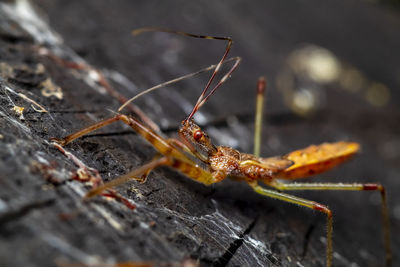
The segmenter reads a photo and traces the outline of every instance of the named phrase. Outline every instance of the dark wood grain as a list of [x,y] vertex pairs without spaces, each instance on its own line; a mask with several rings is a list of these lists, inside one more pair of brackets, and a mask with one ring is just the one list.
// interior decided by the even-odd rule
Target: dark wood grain
[[[311,144],[344,139],[360,142],[364,150],[356,159],[340,168],[313,180],[336,182],[382,182],[388,189],[392,223],[395,264],[399,261],[400,198],[396,191],[399,187],[400,141],[399,74],[400,20],[398,11],[361,1],[295,2],[291,4],[271,1],[231,1],[212,3],[201,1],[190,3],[186,1],[53,1],[39,0],[36,11],[39,17],[48,19],[49,28],[42,29],[42,33],[29,31],[23,19],[17,17],[12,5],[0,3],[0,98],[1,104],[0,115],[0,266],[62,266],[73,263],[95,264],[131,261],[150,261],[156,264],[178,263],[187,258],[197,259],[202,266],[325,266],[324,216],[292,205],[264,198],[254,193],[244,184],[228,181],[208,187],[193,182],[171,169],[163,168],[155,170],[145,184],[131,182],[116,189],[138,207],[134,211],[115,200],[100,197],[84,203],[81,198],[91,185],[74,180],[78,167],[48,142],[51,137],[60,137],[113,114],[121,103],[89,75],[99,69],[118,92],[128,97],[148,87],[215,63],[222,57],[224,42],[196,40],[160,33],[131,37],[130,30],[143,26],[158,26],[201,34],[231,36],[235,43],[231,54],[243,57],[243,63],[226,84],[201,110],[204,119],[197,117],[216,143],[234,146],[244,152],[251,152],[256,79],[266,74],[269,85],[262,152],[266,156],[282,154]],[[365,100],[364,91],[349,93],[332,85],[318,85],[324,97],[315,113],[306,117],[296,116],[286,104],[276,85],[277,76],[288,68],[287,57],[306,42],[328,49],[344,63],[354,66],[370,81],[385,84],[390,90],[390,102],[378,109]],[[302,192],[296,194],[329,205],[334,213],[334,266],[383,266],[383,256],[378,195],[373,193],[329,192]],[[85,165],[98,171],[103,180],[107,181],[151,160],[155,152],[151,146],[124,125],[116,124],[71,143],[65,149],[81,160]],[[195,101],[207,78],[203,75],[149,95],[135,103],[168,134],[172,135]],[[43,82],[48,79],[63,91],[62,99],[43,95]],[[77,68],[44,55],[41,48],[69,62],[90,64],[90,68]],[[12,92],[21,93],[46,108],[47,113],[36,112],[28,101]],[[11,109],[15,106],[24,107],[23,120]],[[45,33],[50,29],[56,31],[63,39]],[[31,22],[33,28],[38,28],[37,22]]]

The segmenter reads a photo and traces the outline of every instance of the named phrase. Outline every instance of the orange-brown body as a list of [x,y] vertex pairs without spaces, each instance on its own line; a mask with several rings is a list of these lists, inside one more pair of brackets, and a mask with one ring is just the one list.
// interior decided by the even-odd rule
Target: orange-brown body
[[[288,179],[292,179],[305,178],[328,170],[342,163],[353,156],[359,149],[359,144],[352,142],[348,142],[324,143],[320,145],[312,145],[304,149],[294,151],[282,156],[266,158],[258,157],[250,154],[242,153],[230,147],[213,145],[208,135],[197,125],[191,120],[187,121],[183,121],[179,130],[180,136],[191,151],[195,155],[209,166],[210,171],[218,182],[228,176],[237,179],[249,182],[260,181],[266,184],[270,184],[275,178]],[[200,176],[197,181],[202,182]]]

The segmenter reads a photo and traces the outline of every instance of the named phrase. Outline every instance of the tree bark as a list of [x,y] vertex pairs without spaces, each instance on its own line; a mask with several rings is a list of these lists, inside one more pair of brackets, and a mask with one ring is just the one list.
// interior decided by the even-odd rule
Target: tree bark
[[[390,103],[380,108],[372,107],[361,95],[332,89],[332,84],[317,84],[327,101],[321,101],[313,114],[305,117],[294,115],[276,90],[278,77],[290,67],[290,53],[298,49],[300,40],[311,42],[327,47],[339,55],[342,64],[359,64],[359,70],[364,70],[370,85],[376,80],[391,88],[399,87],[399,81],[394,81],[394,68],[400,59],[398,51],[400,18],[383,9],[364,3],[356,3],[357,7],[372,14],[357,18],[345,12],[343,20],[355,23],[348,30],[327,23],[325,31],[336,36],[322,36],[321,30],[303,29],[304,40],[298,37],[294,29],[282,34],[283,28],[267,29],[268,42],[259,33],[267,22],[258,22],[262,9],[269,13],[286,7],[260,3],[250,7],[236,2],[222,7],[218,4],[197,9],[195,4],[188,4],[166,25],[162,19],[180,5],[179,1],[169,4],[134,4],[124,1],[112,6],[104,1],[42,1],[37,1],[43,10],[34,7],[27,0],[0,4],[0,126],[0,266],[66,266],[70,264],[103,265],[124,262],[150,262],[155,265],[172,264],[182,265],[185,259],[193,259],[203,266],[325,266],[325,216],[256,195],[246,184],[228,180],[208,187],[192,181],[172,169],[158,168],[152,172],[146,183],[130,182],[115,188],[119,198],[100,196],[85,202],[82,197],[99,180],[108,181],[150,161],[156,153],[152,146],[125,125],[117,123],[78,139],[65,147],[64,154],[49,141],[53,137],[62,137],[102,119],[113,116],[125,97],[129,98],[145,88],[218,62],[225,44],[206,40],[193,40],[161,33],[131,37],[128,32],[135,27],[153,25],[208,34],[233,34],[238,47],[232,54],[244,57],[243,71],[234,73],[232,78],[201,110],[196,119],[211,136],[215,143],[233,146],[244,152],[251,152],[252,145],[253,111],[257,76],[268,73],[269,88],[262,150],[266,156],[281,154],[315,143],[348,139],[360,142],[364,149],[359,158],[318,181],[335,182],[382,182],[388,189],[392,217],[394,254],[400,250],[398,241],[399,219],[394,212],[400,200],[393,188],[398,185],[400,157],[397,149],[399,145],[399,92],[392,89]],[[377,193],[307,193],[301,196],[329,205],[334,211],[334,266],[347,266],[355,262],[361,266],[379,266],[384,262]],[[169,136],[174,136],[180,121],[187,115],[209,76],[202,75],[145,96],[135,104]],[[384,44],[374,41],[340,40],[340,33],[349,37],[365,21],[386,32]],[[298,11],[311,19],[305,22],[308,27],[325,21],[317,5],[303,7]],[[365,51],[382,51],[386,47],[393,55],[382,63],[375,59],[388,54],[370,53],[370,61],[364,59]],[[251,8],[255,18],[236,17],[243,8]],[[273,14],[265,19],[272,23],[279,23],[283,20]],[[331,4],[332,16],[343,11],[339,5]],[[208,31],[207,22],[214,25],[227,24]],[[264,45],[277,53],[266,54]],[[44,11],[48,13],[50,25],[46,21]],[[217,16],[218,10],[227,16]]]

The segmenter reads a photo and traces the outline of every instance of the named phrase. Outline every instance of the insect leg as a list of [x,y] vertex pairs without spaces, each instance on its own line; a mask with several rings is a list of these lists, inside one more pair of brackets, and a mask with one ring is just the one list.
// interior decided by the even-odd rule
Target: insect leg
[[[148,177],[153,169],[149,169],[143,173],[140,178],[138,177],[131,177],[141,183],[145,183],[146,182]],[[162,155],[158,153],[153,157],[152,161],[156,160],[162,157]]]
[[158,152],[163,155],[173,157],[190,163],[194,163],[186,155],[175,147],[167,142],[169,141],[164,138],[135,119],[126,115],[118,114],[110,118],[103,120],[69,135],[61,139],[56,138],[52,138],[51,140],[63,146],[66,145],[76,139],[93,131],[106,126],[115,122],[120,121],[128,125],[150,143],[151,143]]
[[391,244],[390,223],[387,202],[385,188],[381,184],[371,183],[364,184],[360,183],[353,183],[349,184],[343,183],[286,183],[274,182],[269,185],[279,190],[329,190],[352,191],[379,191],[381,195],[381,209],[383,220],[384,238],[385,252],[385,256],[386,266],[391,266],[392,259]]
[[[127,180],[138,174],[143,174],[160,165],[168,165],[176,169],[196,181],[207,185],[215,183],[220,181],[227,176],[223,173],[212,173],[200,167],[183,152],[185,146],[177,140],[165,139],[142,124],[135,119],[122,114],[118,114],[110,118],[94,124],[69,135],[62,139],[53,138],[52,140],[62,145],[65,145],[82,136],[102,127],[106,126],[117,121],[121,121],[134,129],[139,134],[155,147],[154,148],[165,157],[152,161],[137,170],[141,171],[127,174],[128,178],[124,178]],[[100,187],[91,193],[97,194],[106,188],[112,187],[115,184],[105,184],[104,187]],[[118,182],[120,185],[122,182]]]
[[260,77],[258,80],[257,85],[256,107],[255,119],[254,140],[254,150],[253,154],[257,157],[261,156],[260,155],[261,138],[262,124],[263,110],[264,98],[264,94],[266,86],[266,82],[264,77]]
[[142,181],[142,179],[137,176],[144,175],[148,175],[152,169],[161,166],[168,166],[176,169],[187,176],[196,181],[205,184],[212,184],[220,181],[226,177],[225,173],[218,172],[212,173],[205,170],[193,164],[167,157],[162,157],[160,158],[156,156],[156,158],[144,165],[139,168],[134,170],[111,181],[90,191],[86,194],[85,199],[87,199],[99,194],[103,191],[122,184],[130,180],[135,180]]
[[191,155],[194,157],[195,157],[195,156],[189,148],[179,140],[174,138],[170,138],[166,141],[168,141],[168,143],[177,148],[182,150]]
[[136,177],[143,174],[144,174],[150,171],[155,168],[163,165],[167,165],[170,161],[167,157],[160,157],[162,158],[157,158],[138,168],[111,181],[106,183],[103,185],[93,189],[87,193],[84,199],[86,199],[90,198],[99,194],[103,191],[119,185],[133,179],[135,180],[139,180],[141,179]]
[[108,119],[103,120],[92,125],[84,128],[61,139],[57,138],[51,138],[51,141],[53,141],[63,146],[64,146],[76,139],[91,132],[103,127],[120,120],[120,115],[117,115],[113,117]]
[[[192,154],[192,153],[182,142],[177,139],[172,138],[168,138],[170,139],[167,139],[167,143],[168,143],[177,148],[185,152],[189,155],[191,155],[194,157],[196,156]],[[150,169],[144,173],[141,178],[136,179],[142,183],[145,183],[147,179],[147,178],[152,170],[153,169]],[[162,155],[163,154],[158,154],[154,156],[153,160],[160,158]],[[193,165],[192,164],[193,168],[197,168]]]
[[256,192],[262,195],[288,202],[299,205],[321,212],[325,213],[327,217],[327,238],[326,261],[326,267],[332,267],[332,236],[333,226],[332,213],[330,209],[326,206],[313,201],[308,200],[287,194],[268,189],[260,186],[256,183],[248,183],[254,190]]

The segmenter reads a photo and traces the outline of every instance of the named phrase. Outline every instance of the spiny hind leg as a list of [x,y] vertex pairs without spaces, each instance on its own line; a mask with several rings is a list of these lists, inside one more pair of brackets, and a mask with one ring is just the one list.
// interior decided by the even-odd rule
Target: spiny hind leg
[[261,138],[262,124],[263,113],[264,99],[265,90],[266,86],[266,82],[264,77],[261,77],[258,79],[257,86],[256,107],[254,133],[254,149],[253,154],[257,157],[261,156],[260,155]]
[[326,267],[332,267],[332,256],[333,252],[332,243],[332,236],[333,226],[332,213],[330,209],[326,206],[313,201],[308,200],[291,195],[272,190],[262,187],[256,183],[248,183],[254,190],[256,192],[262,195],[288,202],[306,207],[323,213],[327,216],[327,237],[326,260]]
[[368,183],[364,184],[360,183],[283,183],[275,181],[269,185],[279,190],[328,190],[351,191],[379,191],[381,195],[381,209],[383,220],[384,237],[385,251],[385,256],[386,266],[391,266],[392,259],[391,244],[390,223],[387,204],[385,188],[381,184],[373,183]]

